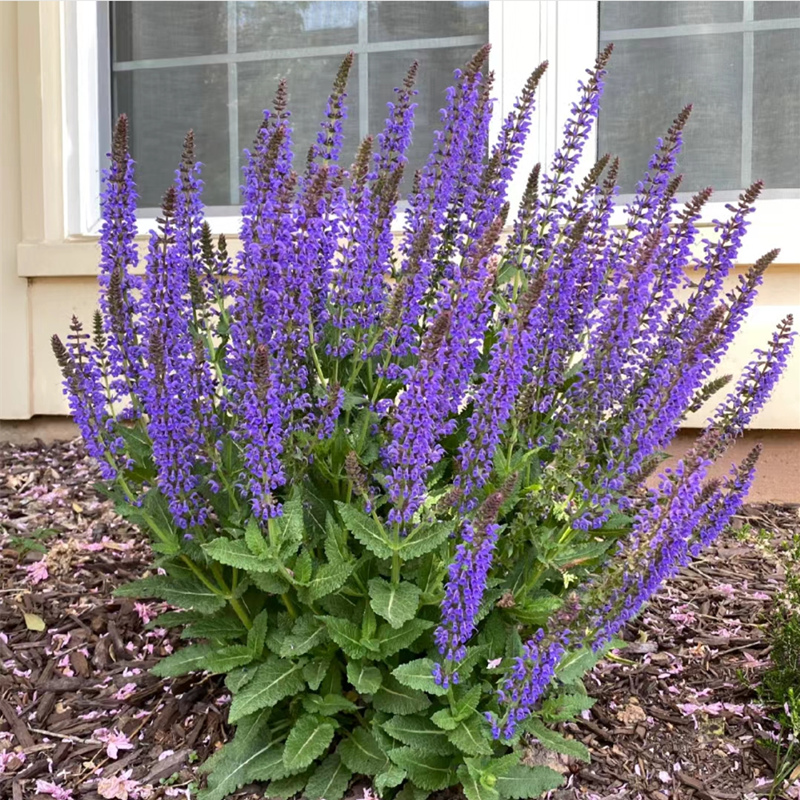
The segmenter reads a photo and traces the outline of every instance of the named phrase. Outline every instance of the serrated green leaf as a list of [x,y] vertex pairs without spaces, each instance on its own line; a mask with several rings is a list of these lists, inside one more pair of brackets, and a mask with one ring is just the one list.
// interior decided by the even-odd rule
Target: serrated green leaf
[[549,749],[586,762],[591,760],[588,748],[580,742],[573,739],[568,739],[557,732],[550,729],[539,719],[532,717],[525,720],[523,727],[538,739],[540,743]]
[[304,769],[325,752],[333,739],[334,733],[334,727],[331,723],[313,715],[307,715],[299,718],[288,735],[283,755],[283,761],[286,768],[295,771]]
[[564,776],[554,770],[544,766],[528,767],[520,765],[512,767],[507,773],[497,777],[495,788],[503,800],[527,800],[541,795],[546,792],[561,787],[564,782]]
[[325,625],[321,624],[312,614],[305,614],[296,619],[291,631],[282,642],[279,654],[283,657],[290,657],[295,658],[305,654],[321,643],[327,640],[328,634]]
[[195,622],[190,622],[181,634],[181,639],[198,639],[203,638],[224,641],[237,638],[244,635],[246,629],[237,618],[226,616],[216,615],[201,617]]
[[255,586],[262,591],[268,594],[277,595],[281,595],[287,592],[290,587],[290,583],[282,575],[275,573],[265,573],[249,573],[249,576]]
[[402,627],[404,623],[414,618],[419,605],[420,590],[413,584],[403,581],[396,583],[391,583],[382,578],[373,578],[369,583],[370,604],[375,613],[387,620],[393,628],[397,629]]
[[268,559],[270,555],[270,549],[262,533],[260,524],[256,518],[252,516],[245,527],[245,534],[244,539],[252,554],[260,558]]
[[283,762],[283,753],[284,747],[283,742],[274,742],[275,746],[260,754],[252,760],[245,773],[246,781],[267,781],[276,780],[287,776],[287,772]]
[[388,769],[376,776],[373,781],[373,785],[379,796],[383,796],[384,791],[388,788],[393,788],[400,785],[405,779],[407,774],[405,770],[392,763]]
[[458,778],[461,782],[464,794],[468,800],[499,800],[499,793],[495,788],[486,786],[480,779],[473,770],[468,769],[467,765],[460,765],[457,771]]
[[165,678],[183,675],[195,671],[206,670],[209,658],[215,649],[209,644],[196,644],[184,647],[163,659],[152,668],[151,672],[156,676]]
[[302,791],[312,773],[311,769],[305,772],[271,781],[264,795],[272,800],[287,800]]
[[255,667],[249,667],[245,666],[228,673],[225,679],[225,685],[232,693],[236,693],[242,689],[254,676],[256,669]]
[[190,578],[165,576],[160,575],[145,578],[120,586],[114,591],[114,595],[120,597],[148,598],[153,597],[163,600],[174,606],[207,614],[213,614],[225,607],[226,602],[224,598],[207,588],[198,580]]
[[566,684],[577,682],[604,657],[609,650],[613,649],[613,643],[610,642],[596,652],[590,647],[585,647],[567,654],[562,659],[556,668],[555,673],[559,681]]
[[223,800],[249,781],[248,770],[256,759],[263,756],[272,749],[281,747],[277,743],[255,737],[248,740],[238,729],[236,737],[206,761],[202,769],[210,773],[207,788],[198,792],[198,800]]
[[447,734],[449,741],[453,744],[462,752],[470,756],[492,755],[493,751],[487,737],[486,727],[479,716],[474,715],[458,723],[457,727]]
[[253,678],[232,701],[229,713],[229,721],[232,723],[244,716],[262,708],[274,705],[285,697],[299,692],[305,687],[301,672],[303,665],[272,656],[267,661],[257,667]]
[[395,654],[404,648],[409,647],[427,631],[434,627],[435,623],[421,619],[414,619],[407,622],[399,629],[394,629],[387,623],[380,626],[377,632],[377,639],[380,645],[380,657],[385,659]]
[[438,727],[429,719],[421,715],[396,715],[382,725],[383,729],[391,736],[406,745],[441,755],[449,755],[456,752],[446,733]]
[[433,524],[426,524],[421,526],[402,541],[398,549],[401,559],[408,560],[422,556],[435,550],[448,539],[454,528],[454,522],[441,522]]
[[347,679],[360,694],[374,694],[380,688],[382,681],[382,674],[378,668],[358,661],[350,661],[347,666]]
[[331,658],[322,658],[320,659],[315,659],[307,663],[303,668],[303,676],[311,690],[316,691],[320,686],[331,665]]
[[212,652],[207,656],[205,669],[214,673],[227,673],[236,668],[250,663],[254,657],[253,653],[249,647],[244,645],[236,644],[220,648],[218,647],[213,648]]
[[342,761],[338,753],[332,753],[321,762],[307,782],[304,794],[306,800],[340,800],[346,791],[353,773]]
[[420,658],[402,665],[394,669],[392,673],[394,677],[404,685],[416,689],[438,696],[447,695],[447,689],[441,685],[436,684],[432,674],[435,664],[431,658]]
[[331,639],[340,647],[350,659],[359,659],[365,656],[368,651],[368,649],[361,640],[361,630],[354,624],[341,618],[326,616],[323,620]]
[[278,612],[274,618],[274,622],[269,625],[265,642],[268,649],[280,656],[280,650],[285,639],[290,633],[294,624],[290,615],[286,612]]
[[374,736],[364,728],[358,727],[351,733],[349,737],[341,742],[337,751],[345,765],[354,773],[372,776],[384,771],[389,765],[388,758],[381,748]]
[[481,658],[485,656],[487,649],[485,645],[480,645],[467,648],[467,652],[463,659],[455,664],[454,669],[458,672],[461,682],[465,681]]
[[332,515],[326,514],[325,525],[326,535],[324,545],[325,554],[328,561],[332,566],[350,563],[354,561],[353,557],[347,545],[347,532],[336,523]]
[[385,532],[373,519],[352,506],[337,500],[336,506],[345,525],[358,541],[379,558],[391,558],[394,551],[392,543],[388,538]]
[[384,679],[380,689],[373,695],[372,704],[376,710],[394,714],[408,714],[422,711],[429,707],[431,702],[425,693],[403,685],[390,675]]
[[253,554],[245,541],[241,540],[233,540],[221,537],[202,545],[203,551],[210,557],[222,564],[246,570],[251,573],[271,573],[279,570],[279,563],[273,559],[265,559]]
[[432,715],[431,720],[437,726],[444,731],[450,731],[455,729],[459,725],[459,721],[452,716],[450,709],[441,709]]
[[260,657],[264,649],[268,623],[268,614],[265,608],[253,619],[253,624],[247,635],[247,646],[255,659]]
[[293,554],[302,543],[305,531],[304,512],[302,498],[298,496],[284,503],[281,516],[273,522],[278,532],[277,545],[283,558],[286,558]]
[[346,582],[356,567],[356,562],[345,562],[337,564],[326,564],[319,568],[301,591],[307,595],[309,602],[313,602],[327,596],[341,588]]
[[475,685],[461,696],[457,696],[456,707],[456,719],[461,720],[465,719],[472,715],[477,710],[482,694],[482,689],[481,685]]
[[330,694],[323,696],[316,694],[305,694],[302,699],[303,708],[310,714],[332,717],[341,712],[352,712],[357,711],[357,706],[351,701],[340,695],[334,695]]
[[542,704],[540,712],[544,721],[552,723],[564,721],[572,719],[583,711],[588,710],[595,704],[595,700],[587,695],[578,693],[563,693],[548,696]]
[[313,564],[311,556],[307,550],[303,549],[295,560],[293,567],[293,578],[295,583],[305,587],[311,579],[313,571]]
[[388,753],[394,763],[406,771],[410,780],[424,790],[435,791],[447,788],[456,782],[456,774],[452,757],[438,755],[411,747],[395,748]]

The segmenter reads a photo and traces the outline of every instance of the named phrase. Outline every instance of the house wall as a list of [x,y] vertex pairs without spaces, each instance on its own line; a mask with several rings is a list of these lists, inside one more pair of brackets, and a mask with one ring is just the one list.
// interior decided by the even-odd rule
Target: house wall
[[[0,2],[0,422],[63,415],[68,411],[49,341],[53,333],[65,334],[72,313],[89,324],[96,303],[98,246],[92,237],[64,237],[61,52],[59,3]],[[800,357],[795,356],[774,396],[756,421],[759,429],[784,432],[770,435],[767,447],[781,447],[782,458],[773,461],[781,475],[780,490],[772,499],[800,500]],[[769,269],[759,299],[721,371],[737,374],[756,348],[763,346],[780,318],[791,311],[800,322],[800,263],[776,263]],[[762,201],[757,215],[769,219],[770,200]],[[779,237],[797,243],[796,231],[781,229]],[[688,421],[687,428],[700,426],[705,415],[701,412]],[[796,259],[800,248],[792,246],[783,250]],[[22,427],[4,425],[0,432],[19,431]]]

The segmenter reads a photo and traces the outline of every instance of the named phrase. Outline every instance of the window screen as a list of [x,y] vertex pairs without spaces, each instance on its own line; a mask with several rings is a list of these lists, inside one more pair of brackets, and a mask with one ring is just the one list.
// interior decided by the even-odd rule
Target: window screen
[[488,2],[334,2],[116,2],[111,4],[113,112],[129,114],[132,130],[131,143],[142,207],[157,207],[178,163],[184,134],[191,127],[195,132],[199,160],[204,163],[205,203],[215,207],[238,205],[243,149],[251,144],[264,108],[270,106],[279,77],[288,79],[296,155],[301,160],[314,140],[335,72],[346,52],[355,51],[356,61],[349,81],[345,150],[348,159],[364,135],[381,131],[387,105],[413,59],[419,61],[417,121],[408,174],[421,165],[428,152],[453,71],[488,41]]
[[683,190],[694,191],[709,185],[720,191],[737,191],[761,177],[772,196],[800,197],[800,2],[600,2],[600,46],[615,42],[599,123],[599,151],[617,153],[621,158],[621,188],[630,194],[644,171],[657,141],[683,106],[693,102],[693,114],[687,128],[679,168],[685,175]]

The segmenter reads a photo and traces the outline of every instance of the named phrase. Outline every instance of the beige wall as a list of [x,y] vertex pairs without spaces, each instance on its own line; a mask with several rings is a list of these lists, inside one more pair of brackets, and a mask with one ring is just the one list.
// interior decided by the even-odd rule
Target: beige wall
[[[34,415],[64,415],[67,405],[61,393],[59,373],[50,351],[49,339],[53,332],[64,334],[73,312],[89,324],[95,304],[98,249],[95,240],[85,237],[65,238],[63,220],[60,21],[58,3],[0,3],[0,420],[27,419]],[[800,264],[779,263],[771,267],[756,306],[741,334],[734,351],[723,366],[723,371],[737,373],[750,357],[753,349],[764,345],[780,317],[792,311],[800,322]],[[759,429],[800,430],[800,357],[795,356],[778,390],[755,424]],[[769,201],[762,201],[759,216],[769,215]],[[693,426],[702,424],[702,412],[689,421]]]

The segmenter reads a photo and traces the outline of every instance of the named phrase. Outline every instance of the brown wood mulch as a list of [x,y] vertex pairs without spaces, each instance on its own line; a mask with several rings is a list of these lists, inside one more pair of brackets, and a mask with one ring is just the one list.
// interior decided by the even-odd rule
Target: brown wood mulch
[[[188,786],[199,779],[195,768],[229,735],[225,721],[228,698],[219,679],[191,677],[165,681],[152,676],[147,669],[179,643],[176,637],[144,626],[162,607],[111,597],[115,586],[141,576],[151,556],[145,543],[92,487],[96,474],[79,442],[43,444],[26,446],[0,444],[0,798],[12,800],[96,800],[101,797],[134,800],[189,797]],[[551,793],[551,800],[623,798],[729,800],[767,796],[770,782],[770,754],[757,741],[775,730],[757,701],[755,686],[768,661],[769,649],[763,633],[784,573],[774,554],[776,544],[800,528],[800,516],[796,507],[745,507],[736,525],[753,531],[747,536],[729,533],[666,588],[625,635],[630,645],[599,665],[586,681],[596,707],[562,730],[591,747],[591,765],[550,761],[565,773],[565,788]],[[32,538],[45,544],[46,555],[21,546]],[[252,789],[239,792],[238,797],[256,797]]]

